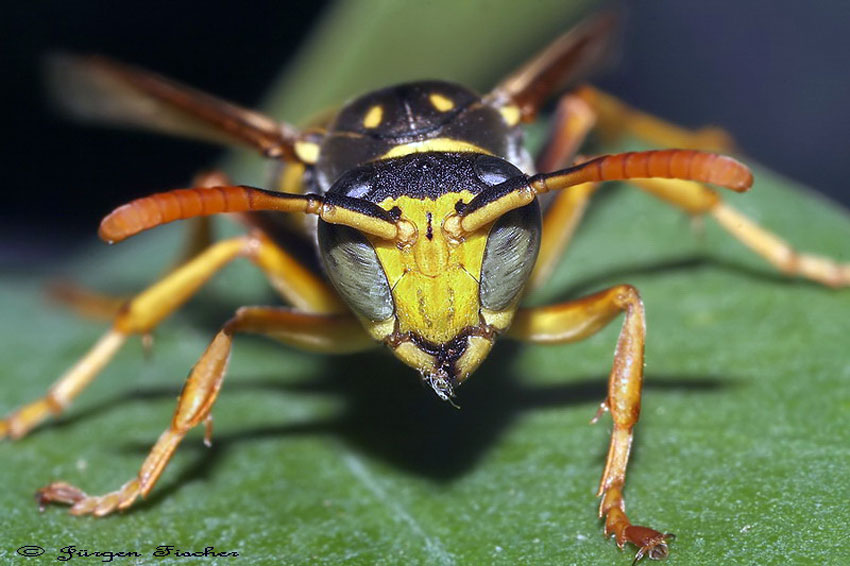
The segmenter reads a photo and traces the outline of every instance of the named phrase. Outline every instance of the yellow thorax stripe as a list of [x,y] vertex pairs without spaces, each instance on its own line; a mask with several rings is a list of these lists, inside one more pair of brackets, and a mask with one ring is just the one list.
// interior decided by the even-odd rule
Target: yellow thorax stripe
[[398,145],[393,147],[378,159],[387,159],[406,156],[414,153],[437,152],[472,152],[493,155],[492,153],[476,145],[460,140],[449,138],[436,138],[421,141]]

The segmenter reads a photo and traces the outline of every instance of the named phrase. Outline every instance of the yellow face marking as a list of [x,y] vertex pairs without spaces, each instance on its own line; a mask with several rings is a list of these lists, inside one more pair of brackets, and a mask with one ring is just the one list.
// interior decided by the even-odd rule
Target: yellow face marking
[[277,189],[279,192],[299,194],[304,192],[303,185],[303,179],[306,168],[303,163],[293,162],[286,164],[281,175],[278,180]]
[[494,311],[481,307],[481,314],[485,323],[500,331],[506,330],[510,325],[517,309],[509,309],[501,311]]
[[429,95],[429,100],[436,109],[441,112],[446,112],[453,109],[455,105],[453,101],[449,98],[441,94],[437,93],[433,93]]
[[404,363],[426,374],[435,370],[435,357],[424,352],[410,342],[403,342],[394,350],[394,354]]
[[458,383],[462,383],[475,369],[477,369],[486,357],[493,346],[494,340],[479,336],[471,336],[468,342],[468,346],[456,363],[456,370]]
[[384,201],[378,204],[388,211],[397,205],[402,211],[402,218],[414,224],[418,235],[411,245],[399,247],[395,242],[371,238],[393,293],[399,333],[413,332],[425,340],[438,344],[447,342],[456,336],[465,328],[479,325],[479,278],[489,227],[470,234],[461,242],[450,242],[442,228],[443,221],[455,212],[455,205],[460,199],[467,203],[474,197],[469,191],[448,193],[435,200],[420,200],[405,196]]
[[427,140],[394,146],[385,154],[379,157],[379,159],[387,159],[400,157],[420,152],[474,152],[492,155],[492,153],[482,148],[470,143],[464,141],[448,138],[435,138]]
[[366,128],[373,128],[377,127],[381,123],[383,116],[383,109],[381,105],[375,105],[370,107],[364,116],[363,121],[363,126]]
[[366,329],[370,336],[376,341],[380,342],[392,334],[395,326],[395,315],[386,320],[375,322],[373,321],[363,320]]

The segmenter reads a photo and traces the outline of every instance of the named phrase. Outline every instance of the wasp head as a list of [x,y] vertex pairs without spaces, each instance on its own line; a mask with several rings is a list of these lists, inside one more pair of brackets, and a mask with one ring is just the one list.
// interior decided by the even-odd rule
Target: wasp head
[[411,236],[401,242],[365,235],[353,228],[320,223],[319,240],[323,261],[332,282],[374,338],[385,343],[402,361],[418,370],[441,399],[451,399],[457,386],[475,370],[488,354],[497,334],[508,328],[522,290],[536,259],[540,234],[540,212],[537,202],[511,211],[483,228],[456,240],[445,228],[445,223],[472,200],[494,186],[522,173],[506,161],[482,154],[432,152],[411,155],[370,164],[345,175],[330,189],[346,196],[369,201],[408,225]]

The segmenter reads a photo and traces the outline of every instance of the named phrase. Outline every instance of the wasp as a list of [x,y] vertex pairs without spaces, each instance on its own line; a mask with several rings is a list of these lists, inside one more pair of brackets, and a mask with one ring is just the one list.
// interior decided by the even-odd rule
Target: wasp
[[[146,335],[186,301],[215,273],[235,258],[247,258],[257,266],[289,306],[242,307],[221,327],[186,379],[172,421],[157,440],[135,476],[115,490],[95,497],[65,482],[55,482],[39,490],[39,502],[68,504],[72,514],[102,516],[128,508],[151,491],[188,430],[203,424],[210,442],[213,408],[225,376],[235,334],[260,333],[288,345],[326,353],[350,353],[382,345],[418,373],[439,398],[452,404],[456,391],[482,363],[500,336],[542,344],[584,340],[623,315],[606,394],[593,421],[610,411],[614,426],[598,492],[605,533],[637,547],[636,560],[666,558],[672,534],[633,524],[626,513],[623,492],[633,433],[640,412],[646,326],[644,307],[637,289],[621,284],[585,297],[544,307],[522,307],[523,294],[545,282],[600,182],[624,180],[690,214],[711,216],[732,235],[783,271],[833,286],[850,286],[850,265],[797,252],[725,203],[711,185],[745,192],[754,182],[747,166],[716,151],[727,146],[722,134],[685,131],[634,111],[579,80],[603,57],[615,17],[603,14],[589,19],[559,38],[483,96],[455,83],[427,81],[392,86],[359,96],[322,123],[302,130],[146,71],[100,57],[65,57],[56,67],[71,111],[91,118],[127,122],[165,132],[250,146],[278,165],[274,186],[265,189],[233,184],[220,172],[201,175],[196,186],[149,195],[117,208],[103,219],[98,234],[110,244],[171,221],[234,213],[249,227],[245,234],[212,243],[119,308],[107,333],[40,398],[0,420],[0,437],[18,438],[69,405],[133,334]],[[625,130],[679,148],[586,157],[578,151],[596,125]],[[559,97],[549,137],[539,155],[532,157],[523,142],[523,125],[533,121],[550,95],[569,89]],[[296,256],[283,228],[294,226],[312,238],[322,270],[313,270]]]

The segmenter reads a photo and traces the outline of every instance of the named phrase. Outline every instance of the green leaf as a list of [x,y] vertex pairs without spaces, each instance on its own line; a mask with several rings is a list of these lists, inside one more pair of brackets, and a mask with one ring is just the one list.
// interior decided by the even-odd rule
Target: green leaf
[[[200,429],[189,435],[150,497],[125,514],[100,519],[72,517],[57,507],[39,514],[31,496],[38,487],[60,478],[95,494],[113,489],[134,475],[152,442],[169,422],[183,378],[222,322],[237,306],[275,301],[252,266],[235,263],[218,276],[199,296],[157,330],[153,357],[146,359],[137,340],[126,346],[92,386],[57,422],[16,443],[0,443],[4,488],[0,494],[0,559],[5,563],[52,563],[67,544],[91,551],[140,551],[139,563],[188,564],[191,558],[151,559],[155,546],[167,543],[185,551],[237,551],[240,558],[194,559],[212,564],[629,564],[632,558],[601,537],[594,494],[607,446],[609,419],[588,425],[604,390],[619,324],[582,343],[562,346],[526,346],[504,341],[459,393],[459,412],[418,384],[416,375],[383,351],[337,358],[297,352],[258,338],[240,336],[215,414],[213,448],[204,448]],[[536,304],[568,299],[625,281],[639,288],[646,304],[649,329],[644,403],[625,495],[635,522],[678,534],[668,564],[841,564],[850,551],[843,525],[850,521],[850,444],[848,438],[850,359],[847,352],[850,294],[781,276],[710,222],[699,234],[682,214],[631,187],[616,186],[598,196],[551,283],[532,298]],[[52,275],[11,274],[0,285],[1,414],[37,397],[98,338],[105,325],[80,319],[47,303],[41,288]],[[844,212],[759,167],[752,193],[728,196],[728,201],[802,249],[850,260],[850,220]],[[110,248],[96,244],[56,271],[102,289],[130,293],[154,279],[170,261],[183,233],[179,226],[168,226]],[[14,549],[37,544],[47,551],[41,558],[21,558]]]

